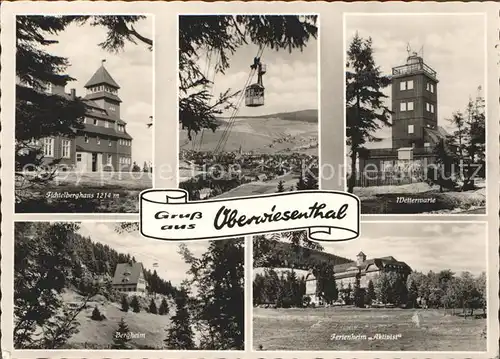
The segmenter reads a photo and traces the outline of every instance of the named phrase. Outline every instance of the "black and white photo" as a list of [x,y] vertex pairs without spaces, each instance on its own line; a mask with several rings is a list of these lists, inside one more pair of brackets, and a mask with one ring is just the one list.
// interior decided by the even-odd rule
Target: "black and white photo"
[[141,190],[152,187],[153,92],[153,16],[124,16],[103,15],[87,16],[21,15],[16,17],[16,76],[15,167],[16,213],[131,213],[138,212],[138,195]]
[[485,66],[486,62],[485,33],[485,16],[481,14],[349,14],[345,14],[346,88],[346,190],[361,198],[363,214],[486,214],[486,135]]
[[137,222],[15,222],[14,313],[13,339],[15,349],[122,349],[195,350],[244,350],[244,239],[239,237],[216,241],[201,241],[184,243],[160,242],[140,237]]
[[485,352],[487,348],[487,223],[419,222],[366,222],[361,224],[362,235],[356,240],[336,243],[330,242],[316,243],[308,240],[305,231],[254,237],[253,254],[253,350],[362,351]]
[[237,197],[318,188],[319,124],[318,15],[245,15],[180,15],[179,21],[179,186],[189,192],[191,200]]

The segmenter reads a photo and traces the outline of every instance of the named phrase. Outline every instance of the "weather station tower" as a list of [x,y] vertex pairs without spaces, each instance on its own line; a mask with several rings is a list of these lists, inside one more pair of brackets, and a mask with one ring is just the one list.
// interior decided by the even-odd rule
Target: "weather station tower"
[[438,81],[436,71],[424,62],[423,53],[423,47],[420,51],[420,53],[412,52],[409,45],[407,49],[408,53],[406,64],[398,66],[392,68],[392,109],[393,113],[392,118],[392,149],[409,148],[417,148],[419,149],[432,146],[439,135],[437,119],[437,87]]

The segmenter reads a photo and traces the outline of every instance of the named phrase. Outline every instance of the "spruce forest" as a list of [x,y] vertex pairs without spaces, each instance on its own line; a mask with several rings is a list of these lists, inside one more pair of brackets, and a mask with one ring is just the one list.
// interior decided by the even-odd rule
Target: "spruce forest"
[[146,284],[146,294],[140,295],[122,293],[113,288],[112,281],[117,263],[136,263],[136,258],[129,253],[121,253],[88,237],[78,234],[79,223],[17,222],[15,226],[14,343],[17,349],[188,349],[243,349],[244,337],[243,239],[231,239],[211,242],[206,252],[198,258],[191,253],[188,246],[179,247],[179,252],[190,268],[183,283],[178,287],[159,276],[155,270],[144,268],[144,277]]

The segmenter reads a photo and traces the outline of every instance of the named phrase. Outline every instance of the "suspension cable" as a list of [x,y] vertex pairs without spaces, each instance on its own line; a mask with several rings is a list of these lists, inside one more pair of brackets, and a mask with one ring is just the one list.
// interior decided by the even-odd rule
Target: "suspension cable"
[[[238,100],[232,115],[226,128],[219,142],[219,143],[214,152],[222,152],[227,143],[230,133],[234,125],[235,119],[239,111],[241,104],[242,100],[245,96],[245,91],[249,83],[252,79],[257,69],[252,69],[245,85],[242,91],[242,93]],[[262,56],[265,46],[261,46],[258,52],[256,57],[260,58]]]

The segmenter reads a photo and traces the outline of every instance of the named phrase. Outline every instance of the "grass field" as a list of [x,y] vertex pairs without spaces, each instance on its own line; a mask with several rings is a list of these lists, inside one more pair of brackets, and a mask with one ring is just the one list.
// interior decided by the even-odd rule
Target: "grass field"
[[[79,313],[76,318],[79,324],[78,332],[69,339],[67,347],[73,349],[107,349],[113,343],[113,339],[121,318],[123,318],[127,324],[132,335],[130,345],[134,348],[141,348],[145,347],[157,349],[165,347],[163,341],[168,333],[164,330],[170,326],[170,319],[171,315],[157,315],[148,313],[143,310],[137,314],[130,310],[126,312],[121,311],[119,304],[107,301],[101,301],[98,303],[89,303],[88,308]],[[102,321],[96,321],[91,319],[92,312],[96,304],[101,313],[105,315],[106,319]],[[71,291],[66,291],[64,297],[65,301],[79,302],[79,295]],[[175,306],[174,308],[171,313],[175,313]]]
[[[253,347],[257,350],[261,344],[263,350],[312,350],[363,351],[367,350],[394,351],[486,351],[486,339],[481,336],[486,327],[486,319],[474,319],[448,315],[439,310],[418,310],[422,316],[419,328],[411,320],[416,310],[392,309],[364,309],[348,307],[330,307],[332,308],[277,309],[253,308]],[[378,339],[368,340],[377,334],[402,335],[399,339],[386,340]],[[366,336],[366,338],[359,337],[355,340],[332,340],[332,335],[351,335]]]
[[[16,213],[137,213],[139,208],[139,193],[145,189],[152,188],[152,173],[132,172],[72,173],[67,172],[59,175],[48,183],[25,190],[21,193],[23,200],[16,204]],[[19,184],[16,184],[16,190],[20,190]]]

